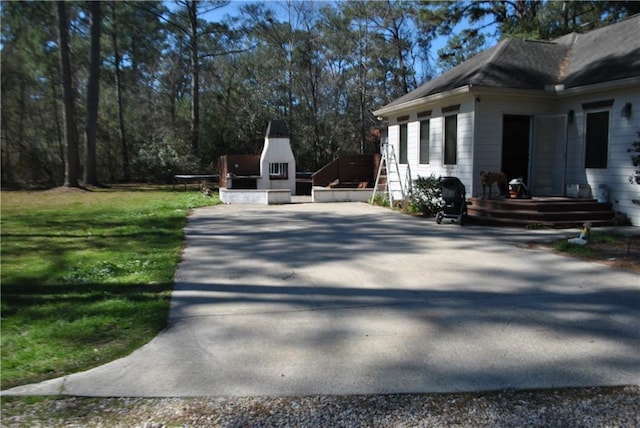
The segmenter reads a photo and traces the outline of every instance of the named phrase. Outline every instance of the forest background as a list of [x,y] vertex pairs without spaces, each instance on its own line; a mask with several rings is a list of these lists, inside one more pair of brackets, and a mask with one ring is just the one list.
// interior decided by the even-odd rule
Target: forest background
[[[453,67],[504,37],[549,39],[571,32],[585,32],[640,12],[640,1],[535,1],[527,0],[436,2],[387,0],[375,1],[297,1],[271,2],[183,1],[168,2],[155,1],[1,2],[1,169],[3,188],[22,188],[91,185],[120,182],[169,182],[178,173],[215,173],[220,154],[260,154],[268,121],[285,118],[289,125],[298,171],[315,171],[341,154],[378,152],[382,124],[371,112]],[[435,40],[444,37],[447,43],[436,48]]]

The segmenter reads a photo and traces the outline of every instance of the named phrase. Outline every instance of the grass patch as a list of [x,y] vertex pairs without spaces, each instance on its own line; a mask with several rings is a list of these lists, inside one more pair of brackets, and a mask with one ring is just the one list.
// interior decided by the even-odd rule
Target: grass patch
[[596,251],[592,247],[573,244],[568,242],[567,240],[561,240],[563,241],[558,241],[553,244],[555,250],[563,253],[577,257],[586,258],[596,258]]
[[604,244],[605,246],[622,244],[625,239],[622,235],[609,232],[592,231],[589,241],[587,245],[578,245],[570,243],[566,240],[557,241],[553,245],[555,250],[572,256],[584,258],[596,258],[600,257],[600,250]]
[[608,265],[638,272],[640,272],[640,235],[625,235],[618,233],[606,231],[592,231],[589,241],[585,246],[570,243],[565,239],[554,242],[552,246],[554,250],[567,255],[593,261],[604,263]]
[[170,295],[173,284],[173,278],[183,242],[183,231],[189,209],[218,202],[197,192],[171,191],[171,187],[137,188],[130,186],[90,191],[56,189],[42,192],[1,192],[1,283],[2,335],[0,339],[2,368],[0,375],[2,389],[56,377],[93,367],[123,356],[147,342],[166,326]]

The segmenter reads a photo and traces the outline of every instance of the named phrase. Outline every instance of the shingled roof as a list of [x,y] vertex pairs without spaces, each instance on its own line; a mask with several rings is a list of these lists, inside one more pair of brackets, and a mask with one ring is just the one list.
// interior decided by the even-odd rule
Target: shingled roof
[[572,34],[556,40],[556,43],[565,43],[573,41],[567,62],[568,66],[562,79],[565,88],[569,88],[619,80],[627,78],[640,76],[640,14],[617,23],[582,34]]
[[640,76],[640,14],[622,21],[584,34],[573,33],[551,41],[535,41],[511,39],[503,40],[493,47],[478,54],[435,79],[425,83],[413,91],[384,106],[384,110],[429,96],[470,85],[480,87],[537,90],[544,91],[548,85],[563,85],[566,89]]

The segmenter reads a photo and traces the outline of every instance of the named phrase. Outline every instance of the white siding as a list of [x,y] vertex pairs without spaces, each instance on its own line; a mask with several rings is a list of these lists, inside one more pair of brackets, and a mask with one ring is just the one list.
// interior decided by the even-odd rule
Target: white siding
[[[400,126],[394,118],[390,123],[388,129],[388,144],[392,146],[397,160],[399,163],[400,147]],[[391,183],[389,185],[390,190],[394,193],[394,198],[399,198],[400,187]],[[402,179],[404,179],[404,175],[406,171],[406,165],[399,165],[401,171]],[[410,149],[410,140],[408,136],[408,149]],[[408,125],[408,135],[410,131]]]
[[[609,91],[591,95],[564,99],[559,102],[559,109],[565,112],[573,111],[574,119],[568,126],[567,183],[589,184],[594,194],[602,183],[609,188],[609,199],[613,204],[613,209],[627,215],[635,226],[640,226],[640,207],[630,202],[634,199],[640,199],[640,185],[629,183],[629,178],[633,172],[630,149],[631,143],[639,139],[637,133],[640,129],[640,85],[625,90]],[[610,112],[610,123],[608,161],[608,167],[604,169],[585,169],[585,122],[586,114],[581,104],[614,99],[613,105],[609,108],[603,108]],[[626,103],[632,103],[632,118],[623,117],[622,110]]]
[[[633,142],[639,138],[636,133],[640,130],[640,85],[626,90],[609,91],[598,94],[568,98],[534,97],[509,94],[504,95],[486,94],[466,94],[421,106],[409,114],[408,127],[408,164],[400,166],[403,177],[408,167],[413,178],[434,174],[438,176],[457,176],[465,185],[468,197],[481,195],[482,189],[479,177],[480,171],[501,171],[503,119],[505,114],[530,116],[568,114],[573,111],[573,120],[568,120],[567,139],[566,184],[589,184],[594,191],[603,183],[608,186],[614,209],[628,215],[634,225],[640,225],[640,206],[632,204],[631,199],[640,199],[640,186],[628,182],[633,168],[628,150]],[[614,103],[610,110],[610,140],[608,169],[584,169],[584,112],[581,104],[614,98]],[[443,165],[444,127],[442,107],[460,103],[458,115],[458,148],[456,165]],[[432,110],[430,129],[430,164],[419,164],[419,123],[421,119],[417,117],[417,111]],[[399,128],[395,117],[389,117],[389,143],[395,146],[396,154],[399,147]],[[622,117],[621,110],[629,102],[633,105],[631,118]]]
[[486,95],[479,95],[477,105],[476,148],[476,153],[474,165],[474,179],[473,196],[480,196],[482,192],[482,187],[479,177],[480,171],[500,171],[504,168],[501,164],[502,160],[503,120],[504,115],[514,115],[533,116],[553,113],[554,103],[546,99],[526,97]]
[[[428,176],[432,174],[436,176],[457,176],[469,190],[473,184],[473,144],[475,107],[472,95],[455,99],[449,99],[441,103],[423,106],[409,115],[408,128],[408,165],[400,165],[402,178],[404,178],[408,167],[413,180],[419,176]],[[444,124],[442,108],[460,103],[460,108],[458,112],[457,135],[458,140],[457,151],[457,165],[444,165]],[[417,111],[431,110],[430,123],[430,133],[429,137],[430,143],[429,164],[419,164],[420,122],[426,118],[417,118]],[[399,133],[396,118],[392,117],[389,122],[389,143],[393,145],[397,154],[399,149]],[[455,114],[451,112],[444,115]]]

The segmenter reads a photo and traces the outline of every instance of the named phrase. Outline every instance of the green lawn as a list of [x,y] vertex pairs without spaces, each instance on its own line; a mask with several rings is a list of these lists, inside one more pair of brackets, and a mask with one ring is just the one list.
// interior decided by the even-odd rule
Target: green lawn
[[215,204],[218,200],[194,191],[174,191],[169,187],[122,187],[92,191],[54,189],[43,192],[2,192],[1,197],[1,385],[2,389],[17,385],[39,381],[90,368],[125,355],[147,342],[166,326],[173,277],[183,242],[183,229],[190,208]]

